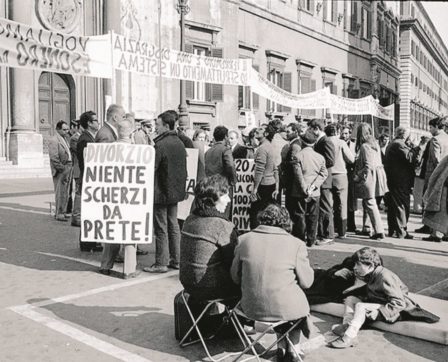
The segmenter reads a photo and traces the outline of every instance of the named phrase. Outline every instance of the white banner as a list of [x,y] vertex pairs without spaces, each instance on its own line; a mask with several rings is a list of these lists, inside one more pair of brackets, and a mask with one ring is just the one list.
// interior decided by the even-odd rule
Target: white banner
[[196,149],[186,148],[187,156],[187,174],[186,187],[187,199],[183,201],[178,203],[178,219],[185,220],[190,214],[191,206],[194,200],[194,191],[196,184],[198,164],[198,157],[199,151]]
[[272,101],[288,107],[302,109],[319,109],[328,108],[330,103],[329,97],[330,93],[329,87],[309,93],[303,94],[294,94],[286,91],[277,86],[265,78],[253,68],[251,69],[250,84],[251,90],[261,96]]
[[160,49],[153,45],[146,42],[133,40],[117,34],[113,34],[112,40],[113,56],[113,62],[114,68],[125,71],[169,78],[228,85],[248,85],[249,72],[252,68],[252,61],[248,59],[226,59],[202,56],[197,55],[165,48]]
[[155,150],[152,146],[121,143],[88,143],[85,158],[85,168],[82,193],[81,234],[81,241],[128,244],[145,244],[152,242],[153,195]]
[[333,114],[360,115],[371,115],[381,119],[392,120],[394,119],[394,103],[386,107],[382,107],[371,95],[358,99],[353,99],[341,97],[336,95],[330,94],[330,112]]
[[112,64],[110,46],[110,35],[86,37],[66,34],[35,28],[6,19],[0,18],[0,65],[25,69],[30,69],[87,76],[106,78],[112,78]]
[[254,183],[254,168],[255,164],[253,159],[235,159],[234,162],[237,175],[237,182],[234,187],[233,200],[232,221],[239,231],[250,231],[250,201],[249,197],[252,191]]

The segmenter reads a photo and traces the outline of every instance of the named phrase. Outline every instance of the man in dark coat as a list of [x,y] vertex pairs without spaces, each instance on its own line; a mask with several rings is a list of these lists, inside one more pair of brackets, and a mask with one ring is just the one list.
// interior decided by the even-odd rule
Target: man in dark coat
[[[225,126],[217,126],[214,130],[213,137],[215,141],[213,145],[205,154],[205,173],[207,177],[217,174],[220,174],[228,180],[230,186],[229,191],[229,195],[232,201],[233,195],[233,186],[236,184],[237,180],[235,167],[231,149],[227,146],[228,130]],[[232,202],[229,203],[225,213],[230,221],[232,206]]]
[[410,197],[415,175],[414,170],[414,152],[405,142],[409,134],[408,130],[403,127],[397,127],[395,131],[395,139],[388,146],[385,154],[384,165],[387,177],[387,181],[389,192],[386,196],[388,227],[390,237],[395,233],[400,238],[412,239],[413,237],[407,231],[407,223],[409,218],[410,208]]
[[158,136],[154,139],[155,147],[154,207],[154,211],[153,220],[156,239],[156,258],[155,262],[151,267],[147,267],[142,270],[153,273],[164,273],[168,271],[168,267],[175,269],[179,269],[179,265],[180,231],[177,219],[177,214],[178,202],[184,200],[186,195],[186,181],[187,177],[186,154],[185,146],[179,138],[175,129],[176,117],[175,111],[166,111],[158,116],[156,123],[156,131]]
[[295,218],[294,214],[295,208],[295,201],[291,195],[291,191],[293,187],[294,179],[294,175],[292,163],[292,156],[296,157],[302,148],[302,142],[299,133],[299,127],[297,123],[290,123],[286,129],[286,133],[289,143],[283,147],[281,154],[282,161],[279,168],[280,188],[284,190],[285,200],[285,206],[288,211],[293,222],[295,222]]
[[333,206],[333,201],[331,189],[332,187],[332,181],[331,170],[328,170],[335,164],[335,147],[332,141],[324,133],[325,123],[323,119],[312,119],[308,125],[308,132],[314,133],[318,138],[318,139],[314,146],[314,150],[324,157],[328,173],[328,177],[321,186],[321,192],[319,210],[319,217],[318,238],[320,239],[315,245],[320,245],[327,244],[333,241],[334,237]]
[[235,130],[231,130],[228,132],[229,144],[231,148],[233,159],[246,159],[248,154],[248,148],[242,145],[238,142],[240,137],[238,131]]

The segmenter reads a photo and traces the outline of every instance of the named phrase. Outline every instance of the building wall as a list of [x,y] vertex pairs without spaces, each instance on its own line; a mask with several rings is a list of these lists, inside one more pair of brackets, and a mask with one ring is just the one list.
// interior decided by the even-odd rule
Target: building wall
[[428,122],[431,118],[448,113],[448,52],[443,42],[422,5],[419,1],[404,2],[401,6],[400,47],[400,64],[402,71],[402,76],[400,80],[400,95],[401,99],[400,116],[400,124],[410,128],[414,138],[424,134],[428,135],[429,126]]

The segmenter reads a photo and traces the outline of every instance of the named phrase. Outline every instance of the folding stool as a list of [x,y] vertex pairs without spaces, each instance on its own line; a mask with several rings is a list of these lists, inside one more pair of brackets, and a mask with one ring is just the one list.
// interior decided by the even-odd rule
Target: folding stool
[[[302,360],[299,353],[292,342],[289,337],[290,332],[306,321],[306,317],[293,321],[283,321],[267,322],[254,320],[246,316],[243,311],[239,308],[240,304],[239,302],[236,307],[230,312],[230,318],[245,349],[238,354],[232,361],[235,362],[241,358],[246,353],[251,350],[254,355],[240,361],[243,362],[256,358],[260,362],[260,357],[264,355],[272,349],[277,344],[284,339],[285,339],[298,357],[301,362]],[[256,343],[268,333],[273,333],[277,335],[275,328],[289,323],[292,325],[286,328],[286,331],[276,338],[276,340],[261,353],[257,353],[255,349]],[[254,323],[255,329],[260,334],[253,340],[251,340],[244,329],[244,327],[239,318],[239,316]]]
[[[180,347],[185,347],[196,343],[200,341],[205,350],[209,359],[214,362],[218,362],[227,358],[236,353],[227,354],[218,359],[213,358],[210,353],[206,344],[206,341],[215,338],[217,334],[222,328],[226,323],[230,314],[230,310],[224,302],[228,299],[218,299],[210,300],[206,301],[206,305],[201,312],[197,318],[195,318],[188,304],[188,299],[186,296],[186,292],[182,290],[181,296],[186,308],[190,318],[193,324],[183,337],[179,343]],[[222,323],[217,327],[213,334],[204,338],[199,328],[199,323],[204,316],[211,308],[215,306],[217,307],[220,303],[225,307],[225,311],[228,317],[223,319]],[[185,342],[192,332],[196,331],[198,338],[192,341]]]

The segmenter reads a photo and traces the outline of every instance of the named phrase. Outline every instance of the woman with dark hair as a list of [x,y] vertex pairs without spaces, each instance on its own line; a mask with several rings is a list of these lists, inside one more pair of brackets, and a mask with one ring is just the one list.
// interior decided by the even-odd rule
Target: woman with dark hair
[[[240,284],[242,296],[240,306],[242,310],[249,318],[259,321],[294,321],[307,316],[310,310],[308,302],[302,289],[310,288],[315,274],[309,263],[306,245],[298,239],[290,235],[291,225],[290,217],[286,208],[274,204],[270,204],[258,214],[259,227],[240,237],[240,244],[236,247],[231,272],[234,282]],[[298,345],[301,331],[292,331],[289,336],[294,345]],[[283,341],[278,344],[278,355],[284,355],[286,343]],[[293,354],[292,350],[287,353]]]
[[358,156],[355,162],[355,167],[353,179],[355,183],[355,194],[357,198],[361,198],[363,206],[367,213],[374,229],[374,233],[370,238],[380,240],[385,238],[383,225],[376,201],[376,197],[384,195],[387,191],[387,184],[385,172],[381,161],[381,157],[379,151],[379,146],[372,135],[371,129],[369,125],[365,123],[360,123],[357,129],[356,144],[356,150]]
[[230,273],[234,250],[238,240],[234,226],[225,216],[226,205],[230,202],[229,193],[229,185],[226,179],[220,175],[214,175],[203,179],[195,186],[195,207],[193,212],[185,221],[182,231],[180,246],[180,270],[179,275],[180,281],[188,294],[196,301],[201,301],[219,298],[225,298],[239,296],[239,287],[233,283]]

